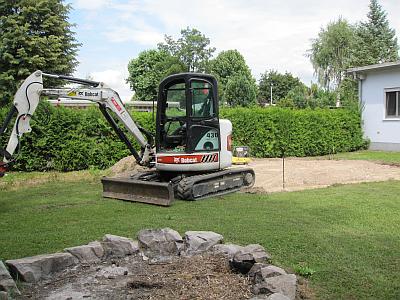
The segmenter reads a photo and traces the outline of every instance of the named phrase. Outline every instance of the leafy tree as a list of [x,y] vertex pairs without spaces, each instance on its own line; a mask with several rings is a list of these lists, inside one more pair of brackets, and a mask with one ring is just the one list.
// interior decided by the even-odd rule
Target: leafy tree
[[331,107],[336,105],[337,93],[325,90],[321,88],[316,84],[312,84],[311,87],[301,86],[297,86],[288,92],[285,98],[281,100],[276,105],[282,107],[299,108],[297,109],[311,108],[313,109],[318,107],[322,108]]
[[285,98],[289,92],[291,90],[298,86],[305,87],[303,83],[298,78],[287,72],[284,74],[279,73],[273,70],[270,70],[261,75],[261,78],[259,82],[259,96],[258,94],[259,102],[262,103],[271,102],[271,98],[270,94],[271,84],[273,85],[273,101],[276,103]]
[[235,76],[230,77],[226,85],[224,96],[225,101],[231,106],[250,106],[256,104],[257,88],[254,80],[246,77],[245,75],[240,74]]
[[225,87],[230,77],[240,74],[244,76],[249,79],[253,78],[252,77],[250,69],[247,65],[245,60],[241,53],[237,50],[226,50],[228,51],[223,51],[218,54],[218,56],[210,61],[208,69],[208,72],[214,75],[217,75],[220,80],[220,83]]
[[186,71],[193,72],[203,72],[206,68],[208,62],[216,48],[209,47],[210,41],[205,35],[195,28],[191,29],[189,27],[181,30],[181,36],[178,40],[174,40],[171,36],[165,35],[165,43],[158,43],[158,50],[163,50],[167,52],[172,56],[177,57],[186,67]]
[[355,41],[355,29],[345,19],[339,18],[337,21],[329,23],[328,26],[320,31],[317,38],[313,40],[311,49],[309,51],[308,55],[312,64],[319,83],[326,89],[336,88],[341,82],[344,76],[346,69],[351,65],[352,57]]
[[[76,59],[77,50],[80,45],[76,42],[75,34],[72,30],[73,25],[68,22],[68,16],[71,6],[64,4],[62,0],[16,0],[12,1],[0,1],[0,106],[3,106],[11,102],[16,91],[20,81],[24,79],[35,70],[40,69],[47,72],[70,75],[74,70],[78,63]],[[50,80],[45,84],[49,87],[55,84],[55,80]]]
[[155,100],[157,97],[159,82],[165,77],[169,75],[181,72],[185,70],[185,66],[180,62],[178,58],[172,56],[165,51],[161,50],[147,50],[139,53],[138,57],[130,61],[128,65],[129,76],[127,80],[132,90],[135,91],[135,97],[140,100],[149,101]]
[[357,32],[357,42],[355,45],[355,54],[353,64],[355,66],[359,66],[394,61],[399,59],[399,47],[396,36],[395,30],[390,28],[386,13],[379,4],[377,0],[371,0],[370,2],[368,15],[367,16],[369,21],[360,23],[357,27],[356,34]]
[[233,76],[242,75],[248,79],[254,81],[250,69],[247,65],[244,58],[239,51],[235,50],[228,50],[220,52],[217,57],[211,60],[207,68],[207,72],[213,74],[217,78],[219,86],[219,93],[220,97],[224,102],[224,94],[225,88],[229,79]]

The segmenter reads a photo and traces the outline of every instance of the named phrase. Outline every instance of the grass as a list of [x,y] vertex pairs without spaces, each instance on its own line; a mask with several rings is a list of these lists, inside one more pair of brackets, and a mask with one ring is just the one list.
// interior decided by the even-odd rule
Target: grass
[[364,150],[360,151],[350,152],[334,154],[333,157],[335,159],[360,160],[366,160],[373,161],[386,164],[400,165],[400,152],[377,151]]
[[168,208],[101,198],[101,186],[97,181],[81,179],[80,183],[52,181],[27,188],[2,189],[0,199],[0,259],[9,259],[59,251],[68,246],[80,245],[102,237],[106,233],[132,237],[141,229],[168,227],[176,229],[182,234],[188,230],[210,230],[223,234],[226,241],[241,244],[260,243],[272,254],[274,263],[286,268],[306,267],[310,276],[309,280],[319,299],[400,299],[400,182],[396,181],[341,186],[300,192],[267,194],[233,194],[218,198],[192,202],[178,201]]

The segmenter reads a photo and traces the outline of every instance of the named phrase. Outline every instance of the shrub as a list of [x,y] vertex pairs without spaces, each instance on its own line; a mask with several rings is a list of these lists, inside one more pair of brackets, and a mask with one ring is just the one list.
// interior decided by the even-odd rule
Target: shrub
[[[366,145],[362,135],[360,114],[356,110],[338,109],[334,110],[322,109],[312,109],[297,110],[285,108],[257,108],[221,108],[221,117],[231,120],[233,124],[233,137],[234,145],[246,145],[251,147],[252,155],[259,157],[280,157],[284,151],[286,156],[312,156],[357,150]],[[23,136],[21,140],[21,150],[13,169],[25,171],[42,171],[49,170],[66,171],[86,169],[91,167],[103,169],[110,166],[123,157],[128,156],[129,152],[124,144],[120,141],[98,109],[94,107],[84,110],[73,110],[61,107],[57,108],[51,107],[43,101],[36,111],[34,118],[31,122],[32,132]],[[133,117],[140,125],[151,132],[155,132],[155,122],[152,118],[152,113],[142,113],[134,112]],[[6,134],[0,138],[0,146],[4,147],[10,134]],[[5,109],[0,109],[0,121],[3,121],[7,112]],[[139,150],[139,145],[132,139],[135,147]]]
[[229,119],[233,124],[233,139],[234,145],[245,145],[250,146],[253,156],[260,157],[278,157],[282,155],[283,150],[286,156],[299,156],[297,157],[324,155],[339,152],[355,151],[363,147],[365,143],[362,136],[361,121],[359,113],[355,110],[337,109],[333,110],[325,109],[309,109],[297,110],[276,107],[274,108],[239,108],[221,109],[221,117]]
[[[61,107],[55,108],[45,102],[41,102],[31,122],[32,132],[21,137],[21,150],[13,167],[14,170],[33,171],[43,171],[48,170],[67,171],[87,169],[91,167],[105,169],[130,153],[125,144],[120,141],[99,110],[95,107],[84,110],[74,110]],[[155,131],[151,114],[134,113],[134,117],[144,128]],[[0,146],[4,147],[7,143],[11,129],[11,125],[8,133],[1,137]],[[0,121],[4,120],[6,113],[5,109],[0,111]],[[131,139],[136,149],[140,149],[138,143]]]

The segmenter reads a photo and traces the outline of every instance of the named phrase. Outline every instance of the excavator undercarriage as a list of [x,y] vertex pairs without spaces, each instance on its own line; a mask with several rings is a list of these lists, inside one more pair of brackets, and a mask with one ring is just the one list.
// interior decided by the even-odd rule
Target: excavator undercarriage
[[223,195],[237,191],[245,187],[249,189],[254,183],[255,176],[253,168],[231,168],[224,170],[202,174],[183,174],[172,178],[157,171],[153,171],[138,173],[129,177],[116,178],[106,177],[102,178],[103,192],[103,197],[120,199],[129,201],[140,202],[165,206],[169,206],[177,198],[183,200],[193,201],[211,197]]

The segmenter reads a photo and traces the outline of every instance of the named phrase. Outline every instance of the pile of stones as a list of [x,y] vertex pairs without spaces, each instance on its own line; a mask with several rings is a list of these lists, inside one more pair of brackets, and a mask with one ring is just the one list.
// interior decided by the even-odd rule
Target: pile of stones
[[[23,283],[34,284],[44,280],[55,279],[59,273],[80,264],[95,264],[115,258],[123,258],[130,255],[140,255],[144,261],[151,263],[158,262],[168,262],[169,259],[179,257],[189,257],[195,255],[210,254],[223,255],[228,260],[233,272],[239,272],[249,278],[252,284],[251,290],[254,295],[252,299],[287,300],[296,299],[297,279],[294,274],[289,274],[281,268],[270,264],[271,257],[262,246],[255,244],[244,246],[229,244],[223,244],[223,236],[217,233],[209,231],[187,231],[183,237],[175,230],[168,228],[163,229],[145,229],[140,231],[137,236],[137,241],[124,237],[106,234],[101,241],[95,241],[88,244],[64,249],[63,253],[48,254],[12,260],[7,260],[4,265],[0,260],[0,300],[14,298],[21,294],[16,285],[14,280],[18,280]],[[118,276],[127,272],[126,268],[120,267],[115,267],[102,270],[104,276]]]

